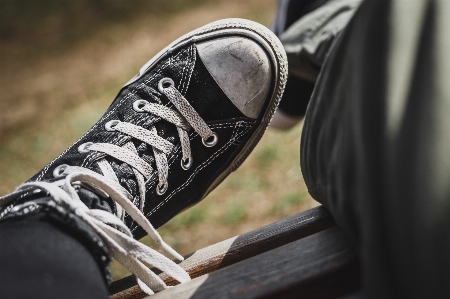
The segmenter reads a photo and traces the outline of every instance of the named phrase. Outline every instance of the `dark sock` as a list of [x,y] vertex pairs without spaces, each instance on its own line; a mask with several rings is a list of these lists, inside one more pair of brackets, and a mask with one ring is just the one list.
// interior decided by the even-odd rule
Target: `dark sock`
[[312,83],[294,76],[289,74],[284,93],[279,105],[279,109],[284,113],[290,116],[295,117],[302,117],[305,115],[307,107],[313,91],[314,87],[314,83]]
[[[289,75],[284,93],[279,105],[279,108],[283,113],[293,117],[303,117],[305,113],[314,88],[314,83],[294,76],[290,73]],[[330,0],[305,0],[301,1],[297,0],[279,0],[276,16],[272,29],[277,36],[279,37],[294,23],[300,19],[300,18],[328,2]]]

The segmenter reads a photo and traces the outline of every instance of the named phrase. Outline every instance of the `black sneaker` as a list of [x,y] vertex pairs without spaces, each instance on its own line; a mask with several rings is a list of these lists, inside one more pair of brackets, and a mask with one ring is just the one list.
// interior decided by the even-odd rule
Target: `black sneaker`
[[[244,161],[260,139],[272,116],[282,95],[287,76],[287,64],[283,47],[270,30],[254,22],[238,19],[227,19],[211,23],[185,35],[168,46],[142,67],[139,73],[123,87],[114,101],[100,120],[82,137],[13,193],[0,199],[0,221],[44,210],[50,213],[64,215],[62,222],[70,218],[90,226],[101,238],[100,244],[106,243],[113,256],[153,290],[165,289],[165,284],[139,260],[161,269],[181,282],[188,280],[189,276],[178,266],[165,257],[131,238],[140,238],[147,233],[178,259],[183,259],[162,241],[155,229],[185,209],[199,202]],[[152,291],[142,284],[147,293]]]

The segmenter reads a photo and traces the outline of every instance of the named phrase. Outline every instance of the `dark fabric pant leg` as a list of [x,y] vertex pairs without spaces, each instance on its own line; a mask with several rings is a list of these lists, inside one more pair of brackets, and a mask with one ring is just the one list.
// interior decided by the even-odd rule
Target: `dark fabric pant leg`
[[[305,115],[306,109],[314,87],[314,82],[303,79],[289,73],[288,78],[282,99],[281,100],[278,109],[288,116],[301,118]],[[277,8],[274,21],[270,29],[280,38],[283,33],[295,22],[302,18],[304,16],[329,1],[330,0],[277,0]]]
[[58,224],[54,225],[45,215],[38,214],[21,220],[11,220],[0,224],[0,297],[7,299],[22,299],[32,298],[36,299],[71,298],[109,298],[105,279],[91,252],[78,240]]
[[365,296],[372,298],[448,298],[450,291],[450,66],[450,1],[392,1],[368,0],[363,3],[346,29],[342,32],[327,59],[318,81],[306,114],[301,147],[301,164],[306,183],[312,196],[328,208],[338,222],[349,235],[361,258],[363,289]]

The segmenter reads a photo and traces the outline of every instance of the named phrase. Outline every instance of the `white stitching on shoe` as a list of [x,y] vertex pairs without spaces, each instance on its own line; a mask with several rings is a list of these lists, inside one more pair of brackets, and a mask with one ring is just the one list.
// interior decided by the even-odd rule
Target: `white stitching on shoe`
[[[186,68],[186,70],[193,68],[196,62],[196,47],[193,46],[188,49],[188,52],[193,52],[189,54],[191,55],[191,56],[188,63],[190,64],[188,68],[188,64],[187,63],[183,69],[183,74]],[[192,76],[192,72],[188,72],[187,70],[186,74],[188,78],[182,77],[186,80],[182,80],[183,84],[182,88],[180,88],[180,92],[183,94],[185,94],[189,85],[191,76]],[[180,84],[181,86],[181,81]]]
[[209,158],[196,168],[189,178],[180,186],[176,189],[167,197],[156,206],[153,210],[146,214],[146,217],[148,217],[166,203],[177,193],[188,186],[193,180],[197,173],[208,165],[230,146],[233,145],[233,142],[237,141],[238,138],[243,136],[250,128],[250,126],[246,126],[247,130],[244,130],[238,134],[235,128],[244,127],[239,125],[240,122],[237,122],[231,138],[226,144],[219,149]]

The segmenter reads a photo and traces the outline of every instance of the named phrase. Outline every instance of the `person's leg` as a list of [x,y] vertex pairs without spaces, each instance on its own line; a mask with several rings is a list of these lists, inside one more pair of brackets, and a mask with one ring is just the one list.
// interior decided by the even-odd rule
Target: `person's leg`
[[291,128],[302,120],[313,91],[315,82],[324,60],[335,38],[344,27],[355,11],[361,0],[279,0],[275,17],[272,27],[273,32],[280,38],[287,53],[289,64],[289,74],[284,94],[270,125],[275,129],[287,130]]
[[[311,96],[314,86],[314,81],[303,79],[289,73],[284,93],[276,112],[271,122],[270,126],[277,129],[286,130],[291,128],[304,118],[307,105]],[[279,38],[296,22],[304,16],[329,1],[327,0],[305,0],[301,1],[295,0],[277,0],[277,9],[275,14],[275,18],[272,24],[271,29]]]
[[33,298],[37,299],[68,298],[109,298],[104,274],[95,259],[89,242],[82,242],[86,238],[81,238],[68,229],[46,215],[42,213],[24,219],[14,220],[3,223],[0,227],[0,297],[6,299]]
[[376,0],[363,3],[346,29],[338,39],[327,60],[319,78],[306,115],[301,147],[302,170],[311,195],[328,208],[341,226],[349,233],[360,254],[363,277],[363,292],[371,298],[443,298],[450,294],[450,166],[450,72],[449,50],[450,46],[450,1],[380,1]]

